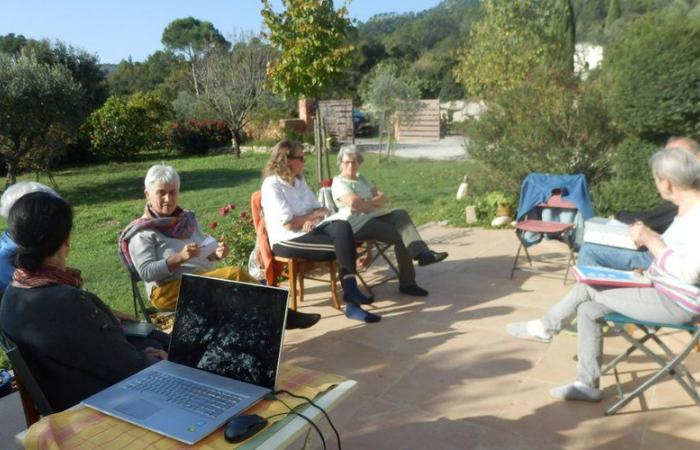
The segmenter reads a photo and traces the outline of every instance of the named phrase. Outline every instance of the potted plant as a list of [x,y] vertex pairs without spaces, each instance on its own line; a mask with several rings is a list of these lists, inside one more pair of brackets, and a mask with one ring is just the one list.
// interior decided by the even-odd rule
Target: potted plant
[[495,210],[495,217],[506,216],[512,216],[515,204],[515,197],[513,194],[500,190],[496,190],[488,193],[485,197],[486,202]]

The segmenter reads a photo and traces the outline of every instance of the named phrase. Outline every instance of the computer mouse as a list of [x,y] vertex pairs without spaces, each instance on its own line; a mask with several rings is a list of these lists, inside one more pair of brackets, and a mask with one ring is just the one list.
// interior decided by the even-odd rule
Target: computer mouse
[[268,423],[267,419],[255,414],[250,415],[242,415],[234,417],[227,424],[224,434],[226,441],[234,443],[240,442],[252,436],[265,427]]

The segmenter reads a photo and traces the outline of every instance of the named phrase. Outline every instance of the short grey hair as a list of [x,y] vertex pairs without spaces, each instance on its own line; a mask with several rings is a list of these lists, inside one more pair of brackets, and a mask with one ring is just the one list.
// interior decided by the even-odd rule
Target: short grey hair
[[152,192],[152,190],[157,183],[161,182],[166,184],[175,183],[179,190],[180,184],[180,178],[176,170],[172,166],[166,165],[153,165],[148,171],[145,178],[144,184],[147,191]]
[[665,146],[666,149],[673,148],[677,148],[688,151],[692,153],[697,156],[700,155],[700,143],[693,139],[688,137],[680,136],[673,136],[669,138]]
[[670,181],[674,186],[684,189],[700,189],[700,164],[691,153],[683,149],[677,148],[669,148],[656,152],[650,159],[650,163],[654,176],[659,179]]
[[364,160],[363,153],[356,145],[350,144],[352,145],[345,145],[340,148],[337,158],[337,163],[340,168],[344,155],[354,160],[358,161],[359,164],[362,164]]
[[12,185],[5,190],[0,198],[0,215],[5,218],[8,218],[11,209],[15,202],[25,195],[34,192],[45,192],[55,196],[61,198],[54,190],[47,186],[37,182],[29,181],[19,182]]

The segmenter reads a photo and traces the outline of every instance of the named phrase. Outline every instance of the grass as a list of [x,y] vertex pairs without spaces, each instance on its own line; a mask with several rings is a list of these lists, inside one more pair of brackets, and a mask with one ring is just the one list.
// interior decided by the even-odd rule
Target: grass
[[[143,179],[148,168],[161,159],[128,163],[114,163],[69,169],[54,173],[59,193],[73,204],[75,215],[69,264],[83,271],[86,289],[96,294],[112,307],[129,311],[131,302],[128,277],[119,260],[116,241],[118,232],[143,211]],[[368,155],[361,172],[374,183],[390,198],[390,205],[407,209],[417,224],[455,218],[458,211],[463,218],[463,206],[455,202],[454,194],[465,172],[466,163],[397,159],[380,163],[374,155]],[[228,203],[237,204],[237,212],[249,210],[249,195],[260,187],[260,171],[266,160],[266,155],[250,153],[237,160],[229,155],[220,155],[193,157],[172,157],[164,161],[177,169],[181,177],[181,190],[180,205],[195,211],[202,228],[212,221],[219,220],[218,208]],[[314,188],[316,184],[313,180],[314,157],[308,157],[306,166],[308,183]]]

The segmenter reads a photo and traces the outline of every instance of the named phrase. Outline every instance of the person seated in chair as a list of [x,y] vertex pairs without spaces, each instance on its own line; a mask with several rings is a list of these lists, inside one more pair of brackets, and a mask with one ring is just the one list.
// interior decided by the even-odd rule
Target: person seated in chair
[[17,246],[16,265],[12,282],[6,289],[0,308],[0,328],[5,335],[14,341],[54,411],[61,411],[152,364],[168,357],[162,346],[137,348],[129,342],[123,331],[119,320],[97,296],[81,289],[82,281],[80,271],[67,266],[73,215],[70,205],[58,196],[45,192],[34,192],[21,197],[9,211],[9,234]]
[[599,381],[601,373],[602,341],[602,327],[600,321],[605,314],[616,312],[637,320],[674,324],[693,322],[700,319],[700,235],[697,231],[700,227],[700,165],[689,152],[675,148],[658,151],[650,161],[657,189],[662,197],[678,207],[678,214],[671,225],[662,236],[640,222],[631,225],[631,234],[636,244],[646,246],[655,259],[646,273],[653,283],[653,288],[607,288],[578,283],[568,295],[548,311],[543,318],[526,322],[512,323],[507,326],[507,332],[515,337],[550,343],[553,334],[560,331],[563,323],[576,314],[578,330],[578,375],[575,382],[549,391],[553,397],[570,400],[598,401],[601,396]]
[[[16,201],[24,195],[34,192],[46,192],[58,196],[54,190],[40,183],[34,182],[19,182],[10,186],[4,191],[0,200],[0,215],[7,220],[9,212]],[[10,282],[15,269],[14,260],[16,254],[17,248],[15,243],[6,230],[0,238],[0,297]]]
[[[643,270],[648,268],[653,259],[653,255],[645,249],[635,250],[626,249],[590,243],[585,243],[581,246],[577,259],[577,266],[601,266],[621,270]],[[653,210],[632,212],[628,211],[619,211],[614,217],[619,221],[630,224],[640,221],[657,233],[662,234],[668,229],[678,212],[678,207],[670,201],[664,201]],[[700,144],[691,138],[685,137],[671,137],[665,145],[664,149],[677,148],[694,154],[696,159],[700,161]]]
[[416,284],[413,262],[415,260],[422,266],[442,261],[448,256],[448,252],[436,252],[430,249],[420,236],[407,212],[403,209],[384,209],[388,199],[375,185],[359,174],[359,169],[363,161],[363,154],[354,146],[345,146],[340,149],[337,159],[341,173],[333,179],[332,188],[333,199],[340,208],[340,214],[346,217],[352,227],[356,240],[375,240],[394,245],[399,269],[399,291],[405,294],[416,296],[425,296],[429,293]]
[[[225,258],[229,251],[225,243],[219,242],[211,255],[201,255],[202,244],[207,237],[202,232],[197,222],[194,212],[179,207],[180,179],[175,169],[167,165],[154,165],[148,170],[145,180],[145,194],[146,202],[143,215],[127,226],[120,236],[120,253],[124,263],[144,280],[149,297],[153,305],[163,311],[173,311],[176,305],[182,273],[195,273],[217,278],[255,283],[259,282],[242,268],[230,266],[214,269],[214,263]],[[314,325],[321,317],[317,314],[305,314],[289,310],[287,324],[287,328],[307,328]]]
[[356,275],[356,256],[355,240],[350,225],[344,220],[323,220],[330,212],[323,208],[303,179],[304,157],[302,144],[295,141],[283,140],[274,147],[263,173],[264,178],[261,189],[261,200],[265,223],[273,253],[278,256],[319,261],[338,259],[338,273],[343,291],[343,299],[345,303],[345,314],[349,318],[370,323],[379,321],[382,317],[364,310],[360,305],[371,303],[373,299],[366,296],[358,289]]

